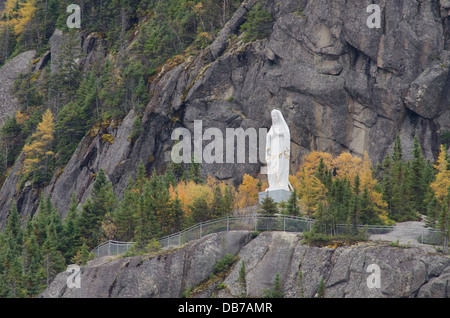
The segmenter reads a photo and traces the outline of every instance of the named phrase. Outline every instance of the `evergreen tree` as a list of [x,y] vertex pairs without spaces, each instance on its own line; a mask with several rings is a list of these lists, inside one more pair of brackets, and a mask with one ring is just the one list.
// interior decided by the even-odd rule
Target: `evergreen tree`
[[211,215],[210,208],[206,199],[203,195],[194,200],[191,206],[189,207],[191,211],[192,220],[194,223],[198,223],[206,221],[210,219],[211,219]]
[[440,214],[441,210],[441,206],[438,201],[436,197],[433,197],[431,201],[429,202],[427,206],[427,210],[426,227],[429,227],[435,229],[438,227],[437,222],[438,222],[438,218]]
[[247,20],[241,27],[241,31],[245,32],[244,37],[244,41],[249,42],[264,38],[270,33],[271,28],[271,24],[273,19],[270,13],[259,4],[256,4],[248,14]]
[[231,215],[233,211],[233,204],[234,206],[232,190],[231,186],[228,186],[228,184],[225,188],[224,198],[223,202],[224,206],[224,215]]
[[93,185],[93,189],[91,193],[91,197],[87,199],[86,203],[82,206],[82,210],[80,215],[79,222],[80,233],[86,242],[89,248],[93,248],[98,244],[99,244],[102,237],[101,225],[106,214],[111,212],[115,206],[116,202],[116,198],[113,192],[111,183],[107,180],[105,172],[101,169],[100,170]]
[[184,222],[184,212],[182,208],[181,201],[177,195],[171,202],[171,207],[172,211],[171,213],[173,216],[173,228],[172,232],[177,232],[181,230],[183,226]]
[[278,213],[278,209],[277,205],[273,199],[270,196],[266,195],[266,197],[262,200],[262,204],[261,207],[264,213],[269,214],[274,214]]
[[43,244],[41,248],[42,258],[42,263],[44,270],[44,277],[47,287],[50,283],[59,272],[63,271],[65,266],[65,262],[64,258],[62,254],[58,249],[58,237],[55,225],[52,220],[48,227],[46,239]]
[[82,244],[81,233],[80,234],[79,222],[78,217],[79,219],[78,201],[75,193],[73,193],[66,218],[65,217],[64,223],[61,240],[61,249],[64,253],[64,257],[67,263],[72,259],[80,248]]
[[383,165],[384,170],[383,189],[383,197],[388,205],[388,217],[397,221],[403,221],[417,218],[414,209],[414,201],[412,189],[412,185],[413,181],[410,164],[403,161],[403,154],[399,136],[397,135],[394,145],[394,149],[391,158],[387,156]]
[[428,184],[425,173],[426,163],[423,156],[421,146],[416,135],[414,139],[413,150],[413,159],[411,165],[411,173],[412,181],[411,179],[412,187],[412,191],[414,202],[414,208],[423,214],[426,212],[426,205],[425,200],[428,188]]
[[212,216],[213,218],[226,216],[226,213],[224,203],[224,198],[222,192],[222,191],[219,185],[218,185],[214,188],[212,205],[211,210],[212,208]]
[[360,210],[359,204],[360,202],[358,197],[357,196],[353,196],[351,201],[350,208],[348,213],[347,226],[349,230],[351,235],[356,235],[358,234],[359,216],[359,208]]
[[283,291],[282,290],[282,286],[280,278],[279,273],[277,273],[274,280],[274,284],[271,290],[265,290],[264,295],[264,297],[269,298],[284,298],[285,295]]
[[294,189],[291,193],[290,197],[287,203],[286,210],[287,215],[296,216],[300,214],[300,210],[298,204],[298,200],[297,191]]
[[113,218],[115,223],[117,227],[117,231],[118,239],[124,241],[132,241],[134,236],[135,228],[135,216],[134,214],[137,208],[137,204],[138,196],[134,188],[134,182],[130,177],[122,199],[115,210]]
[[2,254],[4,254],[2,269],[0,272],[0,277],[5,283],[4,289],[2,292],[5,297],[10,297],[14,298],[18,297],[22,297],[26,294],[23,287],[24,282],[22,262],[21,258],[22,254],[23,233],[19,216],[16,204],[13,204],[8,217],[4,235],[4,241],[5,245],[2,249]]
[[189,166],[188,175],[188,180],[191,180],[199,184],[203,184],[204,181],[201,175],[200,166],[200,164],[195,162],[193,157],[192,159],[191,157],[191,162]]
[[246,275],[245,262],[246,261],[242,260],[241,265],[239,269],[239,273],[238,282],[240,286],[241,290],[241,297],[245,297],[247,294],[247,288]]

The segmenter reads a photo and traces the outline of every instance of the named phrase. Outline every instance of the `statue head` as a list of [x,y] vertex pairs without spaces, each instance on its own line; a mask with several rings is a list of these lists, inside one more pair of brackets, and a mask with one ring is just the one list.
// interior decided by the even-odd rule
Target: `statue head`
[[278,109],[273,109],[275,110],[272,110],[271,114],[272,122],[273,124],[278,123],[280,123],[280,121],[283,117],[281,113]]

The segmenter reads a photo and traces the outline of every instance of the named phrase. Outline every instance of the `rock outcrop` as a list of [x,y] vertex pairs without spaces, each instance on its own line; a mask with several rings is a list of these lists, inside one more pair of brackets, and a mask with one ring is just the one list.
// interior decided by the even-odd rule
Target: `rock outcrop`
[[[102,143],[101,134],[85,137],[71,160],[62,173],[58,171],[50,185],[45,190],[62,214],[66,213],[73,190],[81,203],[88,195],[93,176],[102,167],[113,183],[116,194],[122,194],[129,176],[133,176],[140,159],[146,164],[147,170],[162,171],[170,160],[172,145],[171,134],[176,127],[185,127],[192,131],[194,120],[202,120],[204,129],[215,127],[225,132],[226,128],[267,128],[271,125],[270,110],[276,108],[281,110],[291,130],[291,172],[297,168],[303,155],[312,150],[326,151],[335,154],[347,151],[361,156],[367,150],[374,163],[380,162],[387,152],[391,150],[396,134],[400,136],[406,159],[410,156],[413,137],[417,135],[427,158],[434,158],[438,150],[440,134],[450,130],[450,22],[448,1],[378,1],[381,8],[381,29],[370,29],[365,22],[370,14],[366,12],[367,6],[373,2],[368,0],[312,0],[269,2],[264,4],[273,17],[272,32],[266,39],[250,43],[241,42],[238,29],[256,1],[250,0],[243,4],[209,47],[200,54],[170,63],[161,68],[150,85],[150,99],[142,119],[142,135],[134,142],[126,141],[126,136],[132,129],[134,114],[130,113],[120,124],[113,124],[106,130],[118,140],[113,145]],[[202,172],[238,184],[244,173],[258,175],[261,164],[240,164],[202,164]],[[95,39],[85,39],[82,50],[96,52]],[[16,186],[12,179],[6,181],[0,192],[0,198]],[[9,201],[0,203],[0,227],[9,208]],[[23,204],[20,211],[23,216],[33,213],[36,207]],[[31,199],[15,192],[15,198],[23,197],[22,202],[35,202]]]
[[[152,297],[176,298],[181,296],[184,291],[191,289],[193,297],[237,297],[244,293],[251,297],[263,297],[265,290],[273,287],[274,278],[278,274],[286,297],[315,297],[322,279],[325,286],[325,297],[333,298],[450,297],[450,258],[416,247],[404,248],[390,246],[386,243],[375,242],[362,243],[352,246],[330,247],[314,247],[302,244],[302,238],[299,234],[279,232],[264,232],[254,238],[250,232],[232,231],[208,235],[177,250],[161,252],[153,255],[118,258],[103,257],[92,261],[86,266],[81,268],[81,288],[67,288],[67,278],[71,273],[61,272],[39,297],[100,297]],[[238,259],[231,268],[212,277],[214,265],[228,254],[236,255]],[[373,273],[368,265],[376,264],[380,270],[380,284],[378,288],[366,283]],[[238,280],[242,261],[245,261],[246,277],[245,287]],[[302,279],[298,280],[300,270]]]
[[18,102],[16,98],[12,93],[11,90],[13,87],[15,81],[21,73],[26,73],[32,70],[32,61],[36,54],[36,50],[30,50],[22,53],[13,58],[0,68],[0,126],[2,126],[5,120],[8,116],[12,116],[18,109]]

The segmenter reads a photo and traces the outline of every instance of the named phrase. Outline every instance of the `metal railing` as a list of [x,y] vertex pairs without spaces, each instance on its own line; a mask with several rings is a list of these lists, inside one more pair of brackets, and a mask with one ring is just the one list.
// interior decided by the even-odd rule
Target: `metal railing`
[[300,217],[288,216],[274,216],[254,215],[252,216],[231,216],[200,223],[182,231],[174,234],[163,237],[158,240],[162,249],[165,249],[179,247],[192,240],[201,238],[206,235],[226,231],[235,231],[239,230],[254,231],[265,231],[269,230],[274,231],[299,232],[310,231],[313,221],[314,220]]
[[[296,232],[300,233],[311,230],[314,220],[309,218],[281,215],[270,216],[257,214],[255,215],[230,216],[203,222],[190,227],[177,233],[160,238],[158,241],[162,249],[177,248],[193,240],[199,239],[209,234],[227,231],[237,231],[241,230],[250,231],[275,231]],[[125,253],[134,246],[135,242],[129,242],[107,241],[93,250],[94,256],[99,257],[109,255],[116,255]],[[447,242],[444,238],[441,231],[424,228],[421,232],[415,231],[410,234],[420,243],[446,246]],[[357,231],[368,238],[374,235],[387,234],[393,231],[396,226],[385,226],[359,225]],[[325,228],[322,232],[335,235],[344,234],[348,234],[351,230],[347,224],[337,224],[327,229]]]
[[134,246],[135,242],[122,242],[110,240],[106,242],[105,242],[97,247],[93,252],[96,258],[104,256],[115,255],[126,253],[130,248]]

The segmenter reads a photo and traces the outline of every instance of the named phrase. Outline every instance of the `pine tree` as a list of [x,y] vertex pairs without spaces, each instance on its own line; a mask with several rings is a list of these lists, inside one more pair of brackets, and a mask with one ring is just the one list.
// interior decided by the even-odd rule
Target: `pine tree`
[[192,218],[194,223],[198,223],[206,221],[210,219],[211,219],[211,215],[210,208],[206,199],[205,196],[201,196],[197,198],[196,198],[190,207],[191,213]]
[[134,213],[137,207],[137,201],[139,195],[134,187],[134,182],[130,177],[122,199],[118,205],[114,213],[113,218],[114,222],[117,227],[117,231],[118,239],[124,241],[129,241],[133,240],[135,229],[135,218]]
[[233,211],[233,200],[232,187],[227,185],[225,188],[224,199],[224,211],[225,215],[231,215]]
[[300,214],[300,210],[298,204],[298,198],[296,189],[295,188],[291,194],[287,204],[286,211],[287,215],[296,216]]
[[65,262],[64,258],[62,254],[58,249],[58,236],[56,230],[55,223],[51,222],[48,227],[47,236],[45,241],[41,248],[42,258],[42,265],[44,269],[44,276],[47,287],[50,283],[58,273],[64,270]]
[[243,259],[241,262],[241,265],[239,269],[238,283],[239,283],[241,290],[240,296],[242,297],[246,297],[247,295],[247,288],[246,275],[245,262]]
[[413,159],[411,165],[412,186],[412,190],[414,201],[414,208],[423,214],[426,210],[425,200],[427,192],[428,185],[425,173],[426,163],[423,156],[421,146],[416,135],[414,139],[413,150]]
[[28,219],[26,226],[24,235],[23,252],[22,260],[24,276],[24,287],[27,292],[27,297],[32,297],[36,295],[42,291],[43,287],[42,283],[43,279],[42,274],[42,258],[40,248],[37,241],[32,222]]
[[82,209],[79,220],[80,234],[86,241],[89,248],[93,248],[98,244],[99,244],[102,237],[101,225],[106,214],[112,212],[116,203],[116,198],[112,189],[111,183],[107,180],[105,172],[101,169],[100,170],[96,177],[90,197],[82,207]]
[[358,233],[358,229],[360,213],[360,201],[358,196],[354,195],[351,200],[349,209],[348,213],[347,226],[350,231],[351,236],[352,235],[357,235]]
[[226,215],[226,213],[224,203],[224,198],[222,192],[222,191],[219,185],[217,185],[214,189],[212,205],[211,207],[212,211],[213,217],[222,217]]
[[394,144],[394,149],[391,158],[385,162],[383,165],[385,169],[383,172],[384,176],[383,183],[383,196],[388,205],[388,217],[394,220],[399,221],[411,220],[417,218],[414,209],[414,200],[412,190],[412,176],[410,162],[403,162],[403,154],[399,136],[397,135]]
[[277,205],[273,199],[270,196],[266,195],[264,199],[262,201],[261,207],[263,212],[266,214],[268,214],[272,215],[278,213],[278,209]]
[[249,42],[264,38],[270,33],[271,23],[273,19],[270,13],[259,4],[256,4],[248,14],[247,20],[241,27],[241,31],[245,32],[244,37],[244,41]]
[[171,213],[173,216],[173,228],[172,232],[177,232],[181,230],[183,226],[184,222],[184,212],[182,208],[181,201],[178,197],[177,195],[175,198],[171,200],[171,207],[172,211]]
[[204,181],[201,175],[200,166],[200,164],[195,162],[193,157],[192,159],[191,157],[191,161],[188,172],[188,180],[191,180],[199,184],[203,184]]
[[73,193],[66,218],[65,217],[64,223],[61,241],[62,250],[67,263],[69,263],[81,246],[82,242],[78,217],[79,219],[78,201],[75,193]]
[[265,290],[264,295],[264,297],[269,298],[284,298],[285,294],[282,290],[282,284],[281,282],[279,273],[278,272],[275,276],[275,277],[272,289],[268,290]]
[[21,258],[22,254],[23,231],[21,227],[21,224],[16,204],[14,203],[11,209],[8,217],[4,235],[5,245],[3,249],[2,249],[5,256],[2,266],[3,266],[3,272],[0,278],[5,281],[5,288],[4,292],[6,297],[23,297],[25,293],[23,288],[24,284],[23,270]]
[[427,210],[426,227],[427,227],[435,229],[439,226],[437,224],[439,215],[440,215],[441,210],[441,206],[438,201],[436,197],[433,197],[427,206]]

